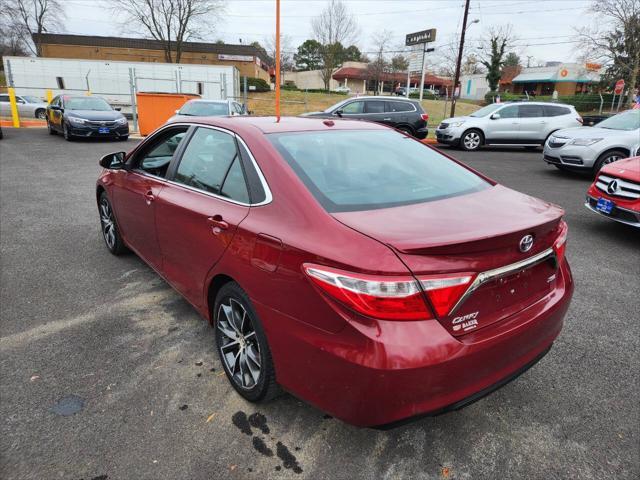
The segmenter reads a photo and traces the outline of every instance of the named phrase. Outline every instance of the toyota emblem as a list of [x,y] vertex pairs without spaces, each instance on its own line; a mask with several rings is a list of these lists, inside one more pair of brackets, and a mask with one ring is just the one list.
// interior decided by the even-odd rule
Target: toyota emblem
[[614,179],[607,185],[607,192],[610,194],[614,194],[617,192],[618,188],[618,181]]
[[522,238],[519,243],[519,250],[523,253],[529,252],[528,251],[532,248],[534,241],[534,239],[532,235],[527,235],[523,237]]

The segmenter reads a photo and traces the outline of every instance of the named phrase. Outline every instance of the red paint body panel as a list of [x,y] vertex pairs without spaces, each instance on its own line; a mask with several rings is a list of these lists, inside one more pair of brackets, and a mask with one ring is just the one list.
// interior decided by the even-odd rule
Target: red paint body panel
[[[448,325],[449,318],[415,321],[381,320],[362,316],[322,292],[305,274],[301,265],[308,263],[371,275],[404,276],[450,272],[479,272],[506,265],[524,257],[517,249],[517,240],[525,233],[537,237],[530,256],[552,246],[562,212],[560,208],[497,185],[477,193],[423,204],[365,212],[330,214],[323,209],[268,140],[266,134],[274,132],[340,129],[363,130],[386,129],[378,124],[337,120],[330,126],[317,119],[287,118],[278,123],[269,118],[235,117],[230,118],[194,119],[190,123],[216,126],[237,134],[249,148],[272,193],[272,201],[260,206],[238,205],[159,180],[152,187],[156,197],[150,205],[144,201],[145,180],[128,171],[104,171],[97,183],[112,199],[124,240],[197,308],[202,315],[211,320],[210,285],[219,274],[234,279],[248,293],[267,335],[279,383],[289,391],[337,417],[357,425],[383,424],[439,409],[478,392],[512,374],[550,346],[558,334],[574,288],[568,264],[563,260],[552,284],[542,286],[538,281],[531,296],[521,292],[508,311],[488,307],[481,328],[456,337]],[[484,309],[496,291],[489,286],[485,297],[481,288],[466,301]],[[218,213],[229,225],[229,229],[216,233],[206,219]],[[152,239],[145,244],[143,234]],[[136,226],[135,218],[145,222]]]

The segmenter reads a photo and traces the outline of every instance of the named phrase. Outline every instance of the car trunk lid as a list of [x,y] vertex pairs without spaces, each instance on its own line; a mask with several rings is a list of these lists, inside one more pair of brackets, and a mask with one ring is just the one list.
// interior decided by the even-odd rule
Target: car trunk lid
[[[562,208],[497,185],[482,191],[441,200],[399,207],[366,211],[333,213],[334,217],[346,225],[391,247],[415,276],[461,273],[471,273],[474,279],[483,272],[499,272],[483,281],[454,308],[444,314],[438,315],[438,319],[452,335],[461,335],[487,326],[504,319],[538,300],[551,291],[555,281],[556,264],[552,246],[559,233],[559,225],[563,213]],[[520,242],[529,234],[534,242],[528,251],[521,251]],[[528,265],[528,259],[542,258]]]

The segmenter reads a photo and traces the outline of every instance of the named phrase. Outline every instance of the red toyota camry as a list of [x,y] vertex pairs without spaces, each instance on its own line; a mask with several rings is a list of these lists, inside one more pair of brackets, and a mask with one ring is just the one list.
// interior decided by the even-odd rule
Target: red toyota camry
[[215,327],[216,348],[229,380],[238,393],[250,401],[268,400],[284,389],[340,419],[361,426],[384,426],[418,415],[454,410],[496,389],[529,368],[548,351],[560,331],[574,287],[565,254],[567,228],[561,208],[506,188],[405,134],[377,124],[345,120],[234,117],[230,118],[197,118],[165,125],[128,153],[105,155],[96,193],[104,241],[113,254],[132,249],[174,287]]

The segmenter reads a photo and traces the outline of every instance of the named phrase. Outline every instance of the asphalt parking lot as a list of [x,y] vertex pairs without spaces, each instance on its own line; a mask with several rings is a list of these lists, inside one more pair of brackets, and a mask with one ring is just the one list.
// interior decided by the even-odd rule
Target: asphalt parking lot
[[502,389],[460,411],[426,419],[389,431],[353,428],[288,395],[262,406],[244,402],[227,382],[214,350],[213,331],[180,296],[133,254],[117,258],[108,253],[100,236],[94,190],[100,155],[134,146],[135,142],[67,142],[40,129],[6,130],[0,145],[1,322],[0,327],[0,476],[4,479],[262,479],[266,478],[353,479],[471,479],[482,478],[571,479],[636,478],[640,477],[640,231],[600,218],[582,206],[590,178],[561,172],[542,163],[541,152],[495,149],[472,153],[445,150],[505,185],[564,206],[570,230],[567,253],[577,286],[565,326],[553,349],[538,365]]

